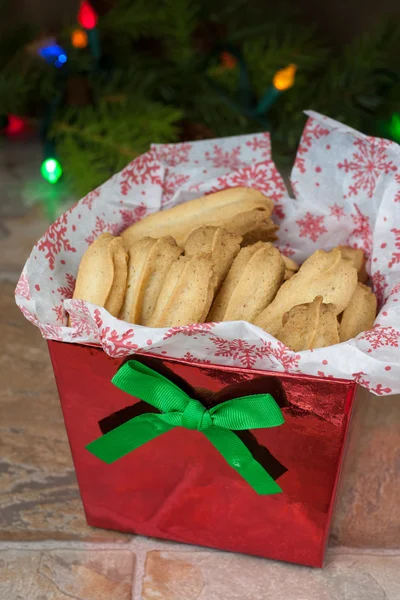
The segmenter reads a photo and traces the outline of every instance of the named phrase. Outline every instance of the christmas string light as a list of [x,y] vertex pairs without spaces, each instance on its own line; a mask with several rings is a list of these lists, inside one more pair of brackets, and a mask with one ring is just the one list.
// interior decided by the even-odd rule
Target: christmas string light
[[295,64],[291,64],[286,67],[276,72],[273,77],[272,84],[259,102],[256,111],[257,115],[261,115],[265,114],[280,95],[283,92],[289,89],[294,85],[295,79],[295,75],[297,68]]
[[67,56],[64,50],[58,44],[54,43],[50,43],[50,44],[39,47],[38,53],[48,64],[52,64],[57,68],[61,68],[67,61]]
[[57,159],[53,157],[45,159],[42,164],[40,170],[42,175],[45,180],[54,185],[60,178],[63,172],[61,165]]
[[101,57],[101,50],[100,41],[96,27],[97,21],[97,15],[90,3],[85,0],[83,0],[80,5],[77,17],[79,23],[86,31],[89,44],[94,59],[98,62]]
[[88,37],[87,32],[83,30],[78,28],[74,30],[73,31],[71,35],[71,41],[72,45],[76,48],[85,48],[88,44]]

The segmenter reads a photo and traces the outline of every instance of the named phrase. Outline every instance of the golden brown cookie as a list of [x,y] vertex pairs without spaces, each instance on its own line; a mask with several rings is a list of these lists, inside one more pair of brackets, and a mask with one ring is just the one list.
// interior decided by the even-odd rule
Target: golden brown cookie
[[172,264],[180,255],[183,251],[170,235],[159,239],[146,237],[133,244],[129,249],[128,276],[126,291],[123,305],[119,317],[123,320],[142,325],[147,325],[156,305],[157,300],[166,277]]
[[351,260],[358,273],[358,279],[361,283],[365,283],[367,281],[368,277],[365,266],[366,264],[366,259],[365,254],[363,250],[358,248],[353,248],[346,246],[338,246],[337,248],[340,250],[343,257]]
[[276,336],[279,340],[294,351],[299,351],[324,347],[339,343],[338,321],[335,312],[335,307],[331,304],[322,304],[322,296],[317,296],[313,302],[294,306],[283,317],[283,326]]
[[284,263],[278,250],[269,243],[259,242],[253,245],[242,248],[235,259],[221,288],[215,299],[208,318],[209,321],[245,320],[250,321],[272,301],[283,280],[285,268]]
[[318,296],[322,296],[324,304],[334,304],[336,315],[342,312],[350,301],[357,284],[357,272],[351,261],[342,257],[341,253],[338,249],[334,249],[329,252],[318,250],[303,263],[298,272],[294,275],[281,286],[274,300],[253,320],[254,324],[259,326],[272,335],[276,336],[282,326],[283,315],[296,305],[312,302]]
[[[256,189],[242,187],[236,187],[210,194],[150,215],[126,229],[121,235],[128,247],[134,242],[145,236],[155,236],[160,237],[172,234],[178,245],[183,246],[192,231],[203,225],[224,226],[224,222],[242,213],[256,209],[262,210],[267,218],[271,215],[273,208],[273,202]],[[233,231],[231,233],[241,233]]]
[[148,323],[149,327],[166,327],[181,326],[195,323],[204,322],[212,302],[216,283],[216,277],[213,270],[213,261],[210,253],[206,254],[197,254],[190,256],[182,256],[173,262],[160,292],[155,309]]
[[285,265],[285,272],[284,279],[285,281],[291,278],[299,269],[299,265],[294,261],[288,257],[282,254],[281,254],[283,261],[284,259]]
[[275,233],[279,228],[271,219],[269,209],[258,208],[249,211],[243,212],[225,220],[221,225],[230,232],[243,236],[242,247],[254,244],[259,241],[273,241],[277,239]]
[[348,305],[343,312],[340,325],[340,341],[343,342],[355,337],[360,333],[373,327],[374,322],[377,310],[377,300],[375,295],[369,287],[359,282]]
[[91,244],[82,257],[79,267],[73,299],[80,299],[105,308],[114,316],[118,316],[125,294],[127,278],[127,264],[128,256],[121,237],[113,237],[110,233],[103,233]]
[[214,269],[217,279],[217,284],[216,289],[218,289],[225,278],[234,259],[240,250],[241,236],[229,233],[225,228],[213,226],[202,226],[191,233],[186,241],[184,250],[186,256],[190,256],[194,254],[211,253],[213,261]]

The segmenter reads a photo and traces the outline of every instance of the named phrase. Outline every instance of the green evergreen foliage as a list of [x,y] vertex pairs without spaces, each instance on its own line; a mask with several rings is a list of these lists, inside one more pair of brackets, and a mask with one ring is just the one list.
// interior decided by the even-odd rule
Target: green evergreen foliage
[[[269,128],[272,135],[274,155],[278,162],[292,160],[305,120],[303,110],[311,108],[371,135],[389,135],[383,126],[399,108],[400,87],[399,54],[399,28],[394,24],[382,25],[356,39],[340,51],[328,46],[321,33],[310,27],[283,2],[272,8],[261,2],[250,6],[247,0],[145,0],[119,0],[113,9],[99,19],[98,28],[102,49],[100,65],[94,62],[89,49],[73,49],[70,39],[72,27],[60,32],[57,39],[69,56],[66,68],[57,69],[47,64],[28,46],[38,38],[38,32],[23,24],[0,39],[0,114],[15,113],[51,121],[50,132],[66,175],[81,195],[95,187],[147,148],[151,142],[172,142],[188,139],[249,133]],[[249,76],[248,96],[255,105],[271,84],[275,72],[293,62],[298,68],[294,87],[281,95],[263,118],[251,117],[243,110],[239,84],[242,74],[240,61],[230,69],[220,60],[223,51],[241,56]],[[76,92],[80,93],[81,101],[75,101]]]

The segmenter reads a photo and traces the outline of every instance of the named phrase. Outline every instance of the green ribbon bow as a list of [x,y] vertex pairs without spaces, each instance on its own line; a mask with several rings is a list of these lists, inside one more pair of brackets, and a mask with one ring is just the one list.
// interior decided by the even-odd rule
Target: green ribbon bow
[[95,440],[86,446],[90,453],[109,464],[115,461],[156,437],[178,426],[202,432],[220,453],[231,467],[237,471],[258,494],[267,495],[282,492],[281,488],[254,458],[249,450],[232,430],[242,430],[280,426],[284,421],[280,408],[270,394],[259,394],[228,400],[208,410],[197,400],[191,398],[175,384],[152,369],[132,359],[124,364],[112,379],[112,383],[122,390],[150,404],[162,412],[159,413],[147,413],[135,417]]

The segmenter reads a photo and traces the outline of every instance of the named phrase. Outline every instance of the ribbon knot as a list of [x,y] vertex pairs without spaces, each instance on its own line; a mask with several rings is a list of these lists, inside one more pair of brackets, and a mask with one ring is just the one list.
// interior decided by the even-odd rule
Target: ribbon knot
[[208,439],[231,467],[237,471],[258,494],[273,494],[283,491],[274,480],[254,458],[251,453],[234,431],[279,426],[284,422],[280,409],[270,394],[260,394],[232,399],[217,405],[208,410],[197,400],[191,398],[175,384],[152,369],[136,361],[132,360],[124,364],[113,378],[112,383],[122,390],[144,401],[158,409],[160,413],[145,413],[131,419],[85,446],[94,455],[107,463],[112,463],[144,444],[175,427],[184,427],[188,429],[201,431]]
[[197,400],[191,398],[182,414],[182,426],[188,429],[202,431],[212,426],[213,423],[211,415],[207,409]]

